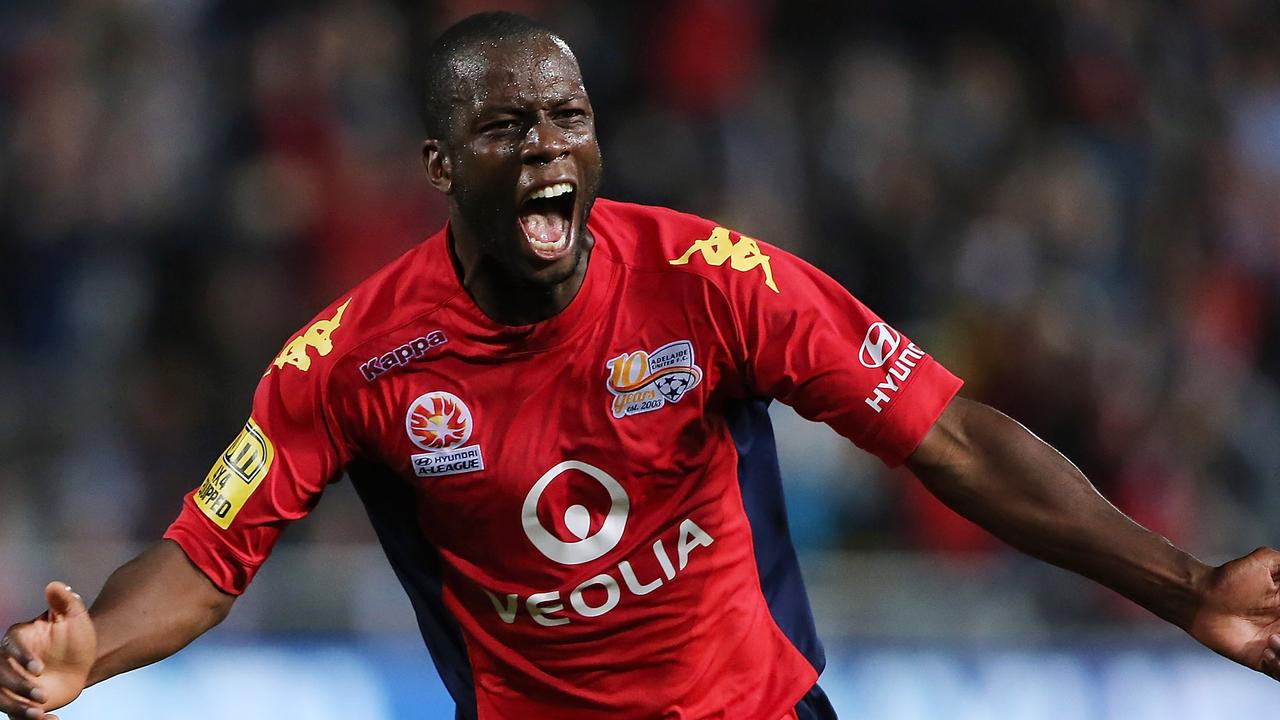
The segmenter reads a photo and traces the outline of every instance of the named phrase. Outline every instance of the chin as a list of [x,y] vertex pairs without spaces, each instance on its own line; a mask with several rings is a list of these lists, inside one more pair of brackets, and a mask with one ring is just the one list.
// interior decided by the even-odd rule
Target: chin
[[549,289],[568,281],[576,274],[583,258],[583,248],[581,242],[575,242],[573,248],[568,255],[550,264],[537,268],[530,269],[520,274],[528,284]]

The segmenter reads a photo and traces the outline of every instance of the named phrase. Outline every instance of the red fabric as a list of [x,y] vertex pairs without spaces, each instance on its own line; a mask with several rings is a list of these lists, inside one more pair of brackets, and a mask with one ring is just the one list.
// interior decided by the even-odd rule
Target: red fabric
[[[774,623],[761,591],[737,476],[737,455],[723,412],[741,398],[771,395],[830,425],[892,464],[909,455],[959,387],[958,379],[885,326],[832,280],[785,252],[676,212],[600,200],[589,221],[596,242],[583,288],[564,313],[527,328],[498,326],[478,310],[455,277],[442,231],[328,307],[290,346],[294,363],[272,363],[255,396],[252,419],[272,444],[275,458],[226,531],[211,522],[192,496],[168,533],[224,591],[241,593],[286,524],[307,514],[324,487],[355,457],[391,468],[413,490],[421,536],[441,554],[445,606],[462,629],[472,667],[480,718],[615,718],[700,717],[773,718],[785,715],[816,681],[816,672]],[[484,468],[419,477],[414,468],[465,469],[478,455]],[[668,400],[660,382],[684,381],[684,394]],[[399,352],[405,362],[369,365]]]
[[680,0],[670,3],[653,17],[662,19],[651,28],[642,65],[651,71],[652,92],[672,106],[691,111],[714,110],[737,99],[755,76],[754,68],[762,52],[763,18],[759,2],[724,2],[720,0]]

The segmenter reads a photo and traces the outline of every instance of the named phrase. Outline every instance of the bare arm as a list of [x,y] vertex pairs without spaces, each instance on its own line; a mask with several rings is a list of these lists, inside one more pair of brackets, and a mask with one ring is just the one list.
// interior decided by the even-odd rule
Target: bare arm
[[171,656],[226,617],[235,598],[219,591],[173,542],[161,541],[112,573],[91,611],[86,609],[79,596],[62,583],[52,583],[45,589],[49,610],[31,622],[15,625],[5,634],[0,649],[0,711],[14,718],[54,718],[43,713],[69,704],[87,686]]
[[227,617],[235,598],[222,592],[193,564],[176,544],[166,540],[154,545],[112,573],[89,612],[97,631],[97,655],[88,678],[89,685],[169,657]]
[[1208,566],[1125,516],[1102,496],[1072,463],[1013,420],[982,404],[959,398],[953,401],[906,464],[928,488],[948,506],[1021,551],[1097,581],[1117,591],[1180,628],[1223,655],[1280,679],[1275,653],[1280,644],[1280,553],[1264,549],[1217,568]]

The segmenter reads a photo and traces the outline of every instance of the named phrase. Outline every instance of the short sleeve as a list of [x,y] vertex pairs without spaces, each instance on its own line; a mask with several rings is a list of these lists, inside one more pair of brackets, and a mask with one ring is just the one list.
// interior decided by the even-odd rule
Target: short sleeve
[[215,462],[202,483],[185,497],[180,515],[165,533],[223,591],[237,596],[244,591],[288,524],[307,515],[315,506],[325,486],[339,478],[349,458],[344,443],[337,441],[323,389],[329,367],[322,357],[332,351],[331,333],[339,326],[345,304],[324,314],[288,345],[263,376],[254,395],[251,413],[244,427]]
[[824,423],[891,466],[900,465],[914,451],[963,383],[903,334],[883,321],[830,277],[800,259],[775,247],[717,226],[706,239],[695,242],[683,256],[673,259],[671,264],[702,263],[719,267],[713,276],[726,295],[736,327],[744,385],[751,394],[776,398],[797,410],[805,418]]

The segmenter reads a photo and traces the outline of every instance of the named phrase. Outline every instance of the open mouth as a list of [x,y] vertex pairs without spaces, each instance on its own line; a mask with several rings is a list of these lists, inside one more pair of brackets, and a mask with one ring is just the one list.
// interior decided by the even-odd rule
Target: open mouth
[[556,259],[567,249],[570,240],[576,192],[574,185],[567,181],[540,188],[532,193],[521,205],[519,211],[519,223],[535,255],[547,260]]

